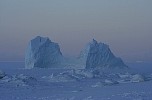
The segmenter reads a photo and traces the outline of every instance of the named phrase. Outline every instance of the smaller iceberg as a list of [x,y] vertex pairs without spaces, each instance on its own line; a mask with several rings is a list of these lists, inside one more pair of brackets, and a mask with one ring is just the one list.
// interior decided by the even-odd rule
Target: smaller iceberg
[[79,59],[82,59],[80,60],[84,61],[86,68],[87,69],[91,69],[106,68],[127,68],[127,67],[124,63],[121,58],[116,57],[111,51],[108,45],[105,44],[100,42],[99,44],[96,40],[93,39],[93,41],[89,43],[86,47],[80,54]]

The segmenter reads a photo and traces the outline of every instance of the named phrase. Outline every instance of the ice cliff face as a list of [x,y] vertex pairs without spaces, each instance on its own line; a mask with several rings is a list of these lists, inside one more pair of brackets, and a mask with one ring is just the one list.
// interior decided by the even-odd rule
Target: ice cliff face
[[41,68],[56,67],[58,65],[59,65],[63,57],[58,44],[53,42],[48,38],[47,37],[43,37],[37,36],[35,39],[31,40],[29,44],[26,52],[25,61],[25,67],[28,68],[38,67]]
[[86,68],[87,69],[102,68],[122,68],[127,67],[120,58],[115,57],[114,55],[109,48],[109,46],[103,43],[99,43],[95,40],[93,38],[93,41],[89,43],[85,49],[80,53],[80,57],[79,58],[85,61],[86,65],[85,64]]

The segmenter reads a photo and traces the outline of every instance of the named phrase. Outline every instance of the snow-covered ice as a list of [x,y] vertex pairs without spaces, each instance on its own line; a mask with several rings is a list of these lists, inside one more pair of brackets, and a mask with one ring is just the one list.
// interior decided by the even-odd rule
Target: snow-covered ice
[[145,77],[139,74],[136,74],[132,76],[131,81],[134,82],[144,82],[145,81]]
[[[124,73],[113,73],[95,72],[91,70],[81,69],[64,69],[60,68],[52,69],[54,68],[49,69],[39,68],[28,69],[24,69],[24,62],[15,63],[15,62],[10,63],[6,62],[4,63],[0,63],[0,69],[4,72],[2,73],[6,72],[4,77],[0,79],[0,100],[151,100],[152,98],[152,79],[151,81],[152,75],[152,69],[151,67],[152,63],[150,64],[146,64],[142,66],[138,67],[138,64],[128,64],[133,71],[132,72]],[[141,70],[143,67],[145,70]],[[142,71],[139,72],[138,70]]]

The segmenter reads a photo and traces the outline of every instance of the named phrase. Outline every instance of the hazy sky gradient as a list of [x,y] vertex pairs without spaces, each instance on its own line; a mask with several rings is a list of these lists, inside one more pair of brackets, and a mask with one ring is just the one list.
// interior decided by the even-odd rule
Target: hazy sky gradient
[[29,41],[33,38],[38,35],[43,36],[48,36],[53,42],[58,42],[64,55],[78,55],[80,51],[85,45],[86,43],[90,41],[94,38],[99,41],[109,44],[111,49],[115,55],[122,57],[125,61],[143,60],[147,60],[152,61],[152,0],[0,0],[0,61],[10,61],[23,60],[25,50]]

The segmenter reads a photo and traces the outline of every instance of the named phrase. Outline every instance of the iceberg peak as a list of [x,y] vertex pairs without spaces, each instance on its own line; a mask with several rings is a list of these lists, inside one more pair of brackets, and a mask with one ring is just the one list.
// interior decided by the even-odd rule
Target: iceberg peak
[[97,44],[98,43],[94,38],[91,43],[93,44]]
[[38,36],[37,37],[33,39],[33,41],[42,42],[44,42],[48,40],[51,42],[51,41],[48,37],[44,37]]

